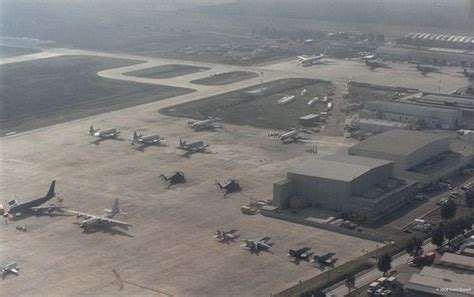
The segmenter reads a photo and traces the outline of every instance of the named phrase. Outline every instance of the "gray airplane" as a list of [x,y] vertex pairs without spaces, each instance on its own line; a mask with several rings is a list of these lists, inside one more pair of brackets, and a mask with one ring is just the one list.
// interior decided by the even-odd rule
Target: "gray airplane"
[[238,237],[240,235],[236,234],[237,230],[235,229],[231,229],[226,231],[217,230],[214,235],[213,237],[217,239],[218,241],[223,242],[227,241],[231,241]]
[[295,250],[290,249],[287,255],[290,257],[293,257],[296,263],[297,263],[301,260],[308,261],[310,261],[310,258],[312,254],[313,253],[307,252],[312,248],[308,247],[305,247]]
[[261,250],[268,250],[270,249],[272,245],[268,241],[272,238],[268,237],[263,237],[259,239],[244,239],[242,240],[246,243],[243,246],[253,253],[257,253]]
[[119,213],[123,213],[119,207],[119,203],[118,199],[115,199],[113,206],[111,210],[106,209],[104,214],[102,216],[98,216],[80,212],[69,210],[70,213],[75,214],[78,218],[83,216],[84,220],[79,224],[80,228],[83,228],[85,232],[87,232],[94,229],[105,228],[116,226],[126,229],[132,225],[122,221],[114,220],[113,217]]
[[221,121],[221,119],[220,118],[216,118],[208,117],[208,119],[192,122],[188,122],[195,131],[206,130],[212,130],[217,128],[221,128],[223,127],[215,122]]
[[27,213],[36,214],[51,213],[55,211],[62,210],[64,206],[51,205],[47,206],[41,206],[45,203],[54,197],[55,197],[55,180],[53,180],[47,193],[45,196],[28,201],[29,202],[19,203],[15,200],[8,202],[9,208],[10,206],[8,213],[14,217],[18,217],[23,215]]
[[429,73],[432,72],[441,72],[441,69],[439,67],[423,64],[416,63],[416,69],[422,73],[423,74]]
[[470,70],[472,71],[469,71],[465,68],[464,67],[463,72],[464,76],[470,79],[470,80],[474,80],[474,71]]
[[118,137],[120,133],[119,129],[115,128],[109,128],[103,129],[99,128],[95,129],[94,128],[91,124],[89,132],[90,137],[91,136],[93,136],[101,139],[114,138]]
[[279,136],[279,140],[282,142],[280,143],[286,144],[294,142],[298,142],[307,138],[300,135],[298,130],[293,128],[291,130],[280,135]]
[[188,143],[185,141],[181,139],[180,138],[178,149],[186,151],[186,154],[185,152],[184,156],[188,156],[188,155],[200,152],[202,153],[206,151],[206,149],[211,145],[206,144],[202,141],[200,141],[192,143]]
[[157,134],[153,134],[147,135],[138,134],[136,131],[130,136],[129,140],[132,146],[136,143],[138,143],[142,145],[142,146],[155,145],[160,145],[165,140]]
[[12,263],[7,264],[3,266],[0,266],[0,267],[2,278],[5,278],[6,275],[11,273],[12,274],[19,275],[19,269],[16,262],[12,262]]
[[381,68],[386,68],[387,66],[387,64],[381,61],[377,60],[369,59],[365,59],[365,63],[370,69]]

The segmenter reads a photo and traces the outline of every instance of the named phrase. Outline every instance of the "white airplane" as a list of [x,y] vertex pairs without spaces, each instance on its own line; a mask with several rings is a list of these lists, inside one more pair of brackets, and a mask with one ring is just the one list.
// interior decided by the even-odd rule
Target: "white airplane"
[[156,134],[145,135],[139,134],[135,131],[130,137],[129,139],[132,145],[136,144],[134,143],[139,143],[143,145],[151,145],[155,144],[159,145],[165,139]]
[[2,278],[6,276],[7,274],[11,273],[17,275],[19,275],[19,270],[17,267],[17,263],[15,262],[13,262],[3,266],[0,266],[2,277]]
[[319,64],[322,64],[322,61],[321,61],[325,56],[322,54],[318,55],[302,55],[297,57],[299,61],[299,64],[303,66],[307,66]]
[[218,121],[222,121],[220,120],[222,119],[209,117],[208,119],[199,121],[192,122],[188,122],[195,131],[202,130],[210,129],[221,128],[221,125],[215,123]]
[[92,136],[97,137],[102,139],[109,138],[113,138],[117,137],[120,133],[119,129],[115,128],[109,128],[103,129],[99,128],[95,129],[94,128],[92,125],[90,126],[89,135]]
[[235,229],[231,229],[226,231],[217,230],[214,235],[213,237],[222,242],[225,241],[234,240],[237,236],[238,238],[238,234],[234,234],[238,231]]
[[78,225],[86,232],[92,229],[103,228],[117,226],[127,229],[132,225],[122,221],[114,220],[113,217],[119,213],[123,213],[119,207],[119,203],[118,199],[116,199],[111,210],[106,209],[104,214],[102,216],[98,216],[80,212],[69,210],[67,211],[75,215],[79,218],[80,217],[86,218]]
[[298,141],[305,138],[299,135],[299,131],[296,129],[292,129],[291,131],[284,133],[279,136],[279,140],[284,144],[288,144],[289,143]]
[[244,239],[242,240],[246,243],[245,244],[241,246],[245,247],[250,251],[254,253],[257,253],[261,250],[268,250],[270,249],[272,245],[268,241],[272,238],[268,237],[263,237],[259,239]]

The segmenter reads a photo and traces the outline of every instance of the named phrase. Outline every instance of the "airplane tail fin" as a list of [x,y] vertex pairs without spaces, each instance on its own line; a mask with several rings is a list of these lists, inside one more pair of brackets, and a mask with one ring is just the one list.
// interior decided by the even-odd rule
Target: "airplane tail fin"
[[108,219],[109,218],[111,218],[120,213],[122,213],[121,208],[120,210],[118,198],[117,197],[114,201],[113,205],[111,210],[106,210]]
[[55,196],[55,186],[56,180],[53,180],[50,186],[48,193],[47,193],[46,197],[50,198]]
[[96,131],[93,126],[93,125],[90,126],[89,135],[93,135]]
[[467,69],[465,67],[463,70],[464,74],[468,75],[467,74]]

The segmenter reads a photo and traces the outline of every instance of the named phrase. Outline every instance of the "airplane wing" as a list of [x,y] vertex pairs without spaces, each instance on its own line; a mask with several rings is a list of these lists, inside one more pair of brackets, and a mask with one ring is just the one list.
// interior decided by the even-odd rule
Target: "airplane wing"
[[31,207],[30,209],[34,211],[49,210],[55,210],[67,208],[64,206],[59,206],[51,205],[49,206],[45,206]]
[[263,242],[261,242],[258,244],[262,247],[267,248],[265,249],[270,249],[271,247],[272,246],[268,244]]
[[100,218],[101,221],[106,222],[110,224],[115,225],[127,227],[131,226],[132,225],[126,222],[121,221],[107,218]]
[[19,271],[15,268],[7,268],[7,270],[14,274],[19,275]]
[[85,213],[72,210],[67,210],[68,212],[73,214],[77,216],[78,217],[82,217],[86,219],[94,217],[98,217],[95,215],[93,215]]
[[301,254],[302,255],[306,252],[310,250],[310,248],[306,247],[302,247],[304,248],[301,248],[297,250],[296,251],[297,254]]

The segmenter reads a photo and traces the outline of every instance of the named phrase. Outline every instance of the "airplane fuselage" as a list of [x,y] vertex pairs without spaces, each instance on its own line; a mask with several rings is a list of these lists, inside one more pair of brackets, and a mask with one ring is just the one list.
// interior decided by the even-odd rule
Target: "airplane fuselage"
[[93,136],[98,137],[113,137],[117,136],[118,132],[118,129],[114,128],[107,128],[109,129],[104,129],[97,131],[93,133]]

